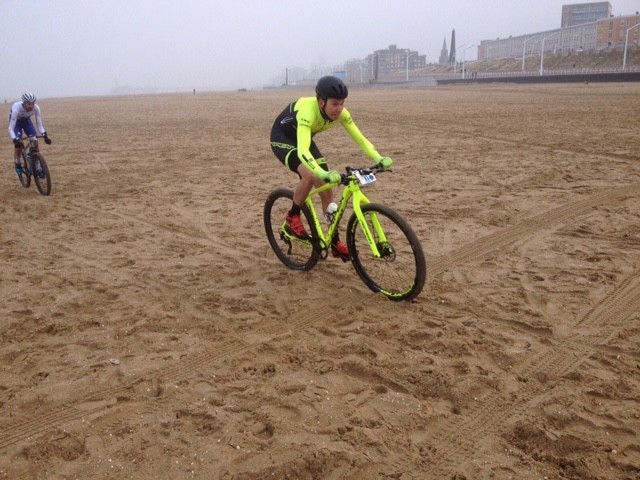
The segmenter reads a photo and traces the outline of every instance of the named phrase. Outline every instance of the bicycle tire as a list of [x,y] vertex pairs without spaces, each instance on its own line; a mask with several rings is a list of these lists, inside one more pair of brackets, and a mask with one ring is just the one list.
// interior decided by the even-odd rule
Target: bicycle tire
[[47,163],[41,153],[34,153],[31,155],[32,165],[32,174],[38,191],[43,195],[48,196],[51,191],[51,178]]
[[18,175],[21,184],[24,188],[28,188],[31,183],[31,177],[30,162],[28,161],[26,152],[23,150],[20,155],[19,163],[21,167],[22,171],[20,175]]
[[[423,289],[427,276],[427,267],[424,253],[418,238],[414,231],[400,215],[390,208],[380,204],[370,203],[362,206],[361,210],[381,254],[380,258],[374,257],[368,243],[359,221],[354,212],[347,223],[347,243],[352,259],[352,263],[357,273],[366,285],[373,291],[382,294],[392,301],[411,300],[418,296]],[[380,241],[371,223],[371,218],[375,215],[380,223],[387,240],[386,244]]]
[[309,239],[297,239],[283,230],[286,214],[291,207],[293,198],[293,191],[285,188],[279,188],[270,193],[265,201],[263,214],[265,230],[269,243],[276,255],[284,265],[291,269],[308,271],[316,265],[320,257],[321,252],[317,242],[313,241],[314,231],[313,225],[310,221],[311,215],[306,204],[302,208],[302,216],[307,232],[312,232]]

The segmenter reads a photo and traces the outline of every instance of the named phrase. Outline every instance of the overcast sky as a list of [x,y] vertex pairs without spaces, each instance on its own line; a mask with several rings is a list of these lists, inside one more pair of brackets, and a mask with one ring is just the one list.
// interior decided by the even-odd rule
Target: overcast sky
[[[23,91],[31,91],[41,98],[109,94],[114,87],[134,86],[161,89],[214,89],[261,88],[283,75],[286,67],[330,67],[354,58],[364,58],[375,50],[387,48],[391,44],[427,55],[427,62],[437,62],[444,39],[450,47],[451,31],[455,29],[459,57],[462,45],[475,46],[482,40],[519,35],[560,28],[562,4],[579,3],[568,0],[321,0],[315,1],[291,0],[0,0],[0,99],[16,100]],[[628,15],[640,10],[640,0],[611,0],[614,15]],[[466,61],[476,58],[476,48],[465,50]]]

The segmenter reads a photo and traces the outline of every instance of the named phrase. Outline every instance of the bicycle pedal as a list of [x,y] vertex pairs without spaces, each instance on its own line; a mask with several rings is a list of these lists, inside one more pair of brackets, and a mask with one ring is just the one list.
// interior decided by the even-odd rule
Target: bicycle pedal
[[347,262],[351,260],[351,258],[350,254],[342,254],[336,250],[332,248],[331,250],[333,258],[340,258],[343,262]]

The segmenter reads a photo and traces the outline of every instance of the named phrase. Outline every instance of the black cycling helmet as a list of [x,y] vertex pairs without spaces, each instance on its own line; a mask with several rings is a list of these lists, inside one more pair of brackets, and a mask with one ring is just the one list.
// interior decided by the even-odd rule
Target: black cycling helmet
[[316,91],[317,97],[323,100],[327,100],[328,98],[341,99],[347,98],[348,94],[348,88],[342,80],[334,76],[324,76],[319,79],[316,85]]

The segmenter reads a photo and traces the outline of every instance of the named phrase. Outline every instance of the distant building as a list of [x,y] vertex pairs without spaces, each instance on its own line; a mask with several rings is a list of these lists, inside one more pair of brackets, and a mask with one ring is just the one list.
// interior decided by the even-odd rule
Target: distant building
[[449,63],[449,55],[446,43],[446,36],[443,41],[443,46],[440,55],[439,60],[439,64],[441,65],[445,65]]
[[[640,11],[633,15],[604,18],[590,23],[575,25],[563,28],[502,39],[488,40],[481,41],[477,51],[478,60],[490,60],[502,58],[518,58],[531,55],[540,55],[544,40],[544,52],[599,51],[616,48],[624,48],[627,30],[636,25],[640,24]],[[628,46],[638,48],[640,35],[640,27],[629,30]]]
[[586,3],[563,5],[562,7],[561,28],[585,24],[608,18],[612,16],[612,5],[608,2],[594,2],[590,3]]
[[413,51],[409,49],[398,49],[396,45],[391,45],[386,49],[375,50],[373,54],[368,55],[365,61],[370,72],[372,72],[373,79],[378,80],[380,74],[385,74],[412,71],[426,66],[426,55],[419,55],[417,51]]
[[[639,24],[640,24],[640,12],[635,12],[635,15],[632,15],[608,18],[597,22],[596,41],[596,48],[600,50],[609,48],[624,47],[625,43],[627,30]],[[637,48],[640,43],[640,26],[629,31],[628,40],[628,46]]]

